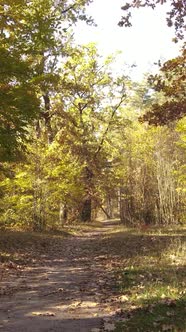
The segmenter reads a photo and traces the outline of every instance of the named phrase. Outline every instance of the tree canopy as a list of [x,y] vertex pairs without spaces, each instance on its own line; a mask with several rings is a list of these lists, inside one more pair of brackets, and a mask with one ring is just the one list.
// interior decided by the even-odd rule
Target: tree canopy
[[158,92],[162,92],[164,96],[164,101],[159,103],[155,103],[151,106],[150,110],[145,113],[141,119],[141,120],[150,122],[149,124],[159,125],[164,125],[174,121],[183,117],[186,115],[186,97],[185,93],[186,79],[185,62],[186,64],[186,50],[183,49],[182,54],[179,56],[164,63],[160,68],[160,74],[152,75],[149,76],[149,82],[152,88],[153,88]]
[[[183,331],[185,324],[185,260],[186,186],[186,124],[185,73],[186,53],[184,49],[180,55],[159,65],[159,71],[154,75],[147,74],[141,82],[132,80],[128,74],[128,66],[124,66],[116,72],[112,69],[118,65],[116,55],[102,56],[93,42],[80,46],[74,40],[72,26],[79,20],[83,20],[88,24],[93,24],[92,18],[86,15],[86,7],[92,0],[0,0],[0,300],[0,328],[6,331],[86,331]],[[175,25],[176,38],[182,39],[184,2],[180,0],[171,0],[172,8],[167,21],[169,26]],[[153,8],[165,0],[133,0],[122,9],[131,11],[133,7],[149,6]],[[130,26],[130,13],[121,23]]]
[[[171,27],[173,26],[175,30],[175,42],[179,39],[184,39],[185,24],[186,8],[185,1],[183,0],[172,0],[168,3],[170,4],[170,9],[167,13],[167,17],[166,21],[168,26]],[[123,16],[118,24],[121,26],[130,27],[132,24],[131,17],[132,19],[132,9],[136,8],[145,7],[149,7],[153,9],[154,9],[159,5],[163,5],[167,3],[167,1],[165,0],[133,0],[129,2],[126,2],[121,8],[124,12],[125,10],[125,15]]]
[[[185,85],[186,84],[185,67],[186,55],[184,45],[183,46],[180,56],[167,61],[163,64],[160,65],[160,73],[155,75],[150,75],[149,80],[152,89],[159,92],[161,91],[164,94],[165,98],[163,102],[154,103],[146,114],[140,117],[141,121],[147,121],[151,124],[158,125],[164,125],[170,122],[185,116],[186,112]],[[175,32],[175,37],[172,41],[177,42],[184,39],[186,9],[185,0],[171,1],[170,2],[170,11],[167,12],[167,23],[168,27],[174,26]],[[135,0],[127,3],[121,8],[126,14],[121,19],[119,26],[131,27],[132,10],[135,8],[138,9],[144,7],[148,7],[155,9],[159,5],[163,5],[168,2],[163,0],[154,1],[156,0],[147,1]]]
[[0,67],[0,77],[1,79],[0,92],[1,99],[0,104],[0,115],[1,119],[0,134],[1,139],[0,146],[1,159],[14,158],[22,146],[23,140],[26,136],[26,131],[27,125],[40,116],[42,110],[41,95],[46,96],[48,91],[55,82],[57,78],[57,73],[56,69],[58,57],[69,52],[65,49],[66,41],[69,39],[67,29],[79,19],[92,23],[92,19],[85,16],[85,6],[91,1],[85,0],[73,1],[69,3],[68,1],[54,1],[50,0],[42,1],[34,0],[30,1],[26,0],[8,0],[0,2],[0,56],[1,60]]
[[67,222],[94,220],[100,210],[106,217],[119,216],[125,225],[136,225],[140,223],[165,224],[180,222],[184,219],[185,197],[184,157],[185,147],[185,50],[180,56],[161,65],[158,75],[151,76],[140,83],[134,82],[126,75],[124,67],[118,74],[112,72],[112,63],[118,60],[111,56],[102,58],[93,42],[86,45],[76,45],[70,27],[79,20],[85,20],[89,25],[93,23],[92,19],[86,16],[86,7],[91,1],[18,0],[13,1],[0,2],[0,39],[1,43],[0,50],[0,170],[0,222],[4,225],[18,225],[39,231],[54,226],[58,227]]

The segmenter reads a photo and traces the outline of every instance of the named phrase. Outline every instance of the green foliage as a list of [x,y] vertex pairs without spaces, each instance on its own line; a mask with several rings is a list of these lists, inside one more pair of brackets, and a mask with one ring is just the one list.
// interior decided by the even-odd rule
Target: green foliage
[[[80,19],[92,24],[92,19],[85,16],[85,7],[91,1],[57,1],[19,0],[13,1],[7,0],[0,4],[0,42],[0,75],[1,79],[0,90],[0,163],[0,198],[1,222],[5,225],[19,225],[37,230],[41,230],[52,224],[60,225],[65,222],[82,219],[91,220],[91,215],[101,208],[109,218],[112,214],[112,204],[118,212],[119,204],[122,221],[129,224],[148,223],[160,223],[164,224],[183,221],[185,208],[185,159],[182,153],[185,148],[185,131],[184,118],[174,125],[170,123],[184,116],[185,99],[184,90],[184,66],[185,52],[179,57],[165,63],[161,68],[160,74],[139,85],[133,82],[122,73],[116,77],[112,73],[113,56],[102,59],[93,43],[82,46],[74,45],[69,32],[70,26]],[[138,118],[142,114],[142,121],[147,121],[151,124],[169,124],[169,128],[152,128],[146,124],[139,123]],[[5,161],[15,162],[8,165]]]
[[[135,118],[133,113],[133,119],[130,125],[121,128],[114,137],[115,141],[115,159],[117,162],[115,172],[115,178],[117,177],[119,181],[120,193],[120,212],[123,223],[128,224],[138,224],[142,222],[146,224],[152,223],[165,224],[184,221],[185,207],[185,196],[182,185],[184,186],[183,174],[185,167],[185,154],[182,149],[183,133],[178,135],[178,130],[172,126],[171,128],[151,127],[145,124],[141,125]],[[183,128],[178,123],[178,128]],[[180,122],[184,123],[184,119]]]
[[59,205],[68,202],[70,205],[72,199],[71,192],[74,200],[76,195],[78,197],[81,190],[81,184],[78,180],[79,176],[79,166],[69,153],[64,153],[63,149],[58,144],[54,144],[49,147],[41,142],[37,142],[27,147],[28,151],[27,156],[27,160],[22,164],[14,165],[14,169],[15,175],[13,179],[6,179],[0,183],[3,190],[3,197],[1,201],[2,210],[4,213],[1,217],[1,222],[4,222],[8,226],[15,225],[30,228],[44,228],[59,221]]
[[[110,59],[106,60],[105,64],[101,64],[95,45],[88,45],[74,49],[72,56],[63,61],[62,67],[59,71],[59,80],[56,86],[56,93],[51,100],[51,113],[50,124],[53,135],[53,140],[48,146],[47,137],[47,129],[43,120],[39,121],[39,133],[30,128],[29,138],[30,142],[27,146],[27,161],[19,165],[15,171],[15,178],[11,182],[14,186],[12,193],[16,191],[17,200],[14,205],[14,213],[24,217],[25,223],[43,228],[50,222],[63,222],[64,209],[68,209],[69,218],[79,218],[88,199],[92,201],[94,208],[102,205],[106,192],[115,186],[113,170],[106,166],[112,155],[112,149],[110,149],[110,132],[117,127],[120,119],[119,114],[122,110],[122,105],[126,98],[130,82],[124,76],[113,78],[110,71]],[[5,195],[3,200],[9,202],[9,206],[12,206],[12,195]],[[28,214],[28,223],[25,219]],[[7,192],[11,189],[7,187]]]
[[42,1],[34,0],[30,1],[24,0],[17,0],[15,1],[7,0],[0,3],[0,56],[1,60],[0,69],[0,117],[1,121],[0,132],[0,156],[1,160],[14,159],[20,155],[19,151],[22,146],[27,134],[26,130],[28,125],[33,123],[34,119],[38,118],[42,110],[41,96],[46,94],[49,90],[53,90],[58,77],[57,68],[58,57],[66,53],[65,48],[66,40],[68,36],[66,29],[79,19],[83,19],[90,23],[91,20],[85,16],[85,6],[90,2],[87,0],[75,1],[70,4],[66,1],[60,1],[56,2],[52,0]]

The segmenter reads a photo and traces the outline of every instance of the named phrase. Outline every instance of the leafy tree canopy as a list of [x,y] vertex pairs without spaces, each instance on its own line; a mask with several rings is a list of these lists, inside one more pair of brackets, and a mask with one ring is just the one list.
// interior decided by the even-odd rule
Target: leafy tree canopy
[[26,128],[37,117],[42,110],[41,95],[47,93],[48,89],[56,81],[57,73],[56,69],[57,57],[63,55],[65,52],[66,39],[68,39],[67,29],[78,20],[84,20],[88,23],[92,23],[91,18],[87,18],[85,14],[85,6],[91,2],[91,0],[66,1],[42,0],[0,0],[0,83],[0,117],[1,121],[0,130],[0,156],[1,160],[14,159],[26,135]]
[[[179,39],[183,39],[184,38],[184,34],[185,24],[184,19],[186,15],[186,7],[185,0],[171,0],[170,3],[171,4],[171,8],[169,12],[167,12],[167,25],[170,27],[174,26],[175,30],[175,36],[176,34],[175,42]],[[162,5],[166,3],[168,1],[164,0],[133,0],[129,3],[127,2],[120,8],[125,11],[125,15],[120,19],[119,26],[131,27],[130,26],[132,25],[131,20],[132,14],[132,9],[135,8],[146,7],[150,7],[153,9],[155,9],[157,5],[161,4]]]
[[154,103],[151,108],[141,119],[143,121],[147,121],[151,124],[156,125],[163,125],[167,124],[172,121],[182,118],[186,115],[186,99],[185,95],[186,77],[185,67],[186,59],[186,50],[183,50],[182,54],[179,56],[166,62],[161,66],[159,74],[149,76],[149,82],[154,89],[159,92],[163,92],[164,97],[164,101],[161,103]]
[[[165,98],[162,103],[154,103],[146,114],[139,119],[143,121],[148,121],[149,124],[158,125],[164,125],[172,121],[182,118],[186,113],[185,86],[185,66],[186,54],[183,47],[181,55],[164,63],[162,66],[160,63],[160,73],[156,75],[150,75],[149,80],[151,86],[155,91],[162,92]],[[186,5],[184,0],[171,0],[170,3],[171,7],[169,12],[167,12],[167,25],[170,27],[174,26],[175,30],[175,37],[173,41],[183,40],[185,27]],[[133,0],[129,3],[127,2],[122,8],[126,14],[121,19],[119,26],[131,27],[132,8],[150,7],[154,10],[157,5],[162,5],[166,4],[166,0]]]

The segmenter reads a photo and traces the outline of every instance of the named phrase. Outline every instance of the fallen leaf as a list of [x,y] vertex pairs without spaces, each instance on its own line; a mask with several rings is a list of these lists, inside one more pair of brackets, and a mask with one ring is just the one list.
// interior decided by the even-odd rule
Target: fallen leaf
[[96,307],[98,304],[95,302],[88,301],[84,301],[80,303],[81,307],[86,307],[84,308],[88,307],[86,308]]
[[114,331],[115,329],[115,324],[111,323],[105,323],[104,325],[104,329],[107,331]]
[[166,314],[169,318],[170,317],[174,316],[174,313],[172,312],[167,311]]
[[120,298],[120,301],[123,302],[128,301],[129,300],[127,296],[126,295],[122,295]]
[[104,323],[106,323],[107,321],[107,324],[110,320],[110,318],[106,317],[104,318],[103,319]]
[[32,315],[37,316],[55,316],[55,314],[51,312],[32,312]]
[[168,331],[173,331],[174,326],[172,325],[164,325],[163,324],[162,329],[163,332]]

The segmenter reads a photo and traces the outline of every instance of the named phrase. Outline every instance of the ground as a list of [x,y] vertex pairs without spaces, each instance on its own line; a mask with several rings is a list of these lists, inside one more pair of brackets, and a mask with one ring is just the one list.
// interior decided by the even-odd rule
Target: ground
[[100,224],[79,228],[77,232],[69,235],[64,232],[57,234],[42,234],[5,231],[0,234],[1,269],[0,280],[0,331],[7,332],[42,332],[46,331],[61,332],[138,331],[186,331],[185,292],[184,244],[185,238],[185,231],[175,230],[166,230],[166,235],[162,231],[132,230],[126,229],[117,222],[106,221]]

